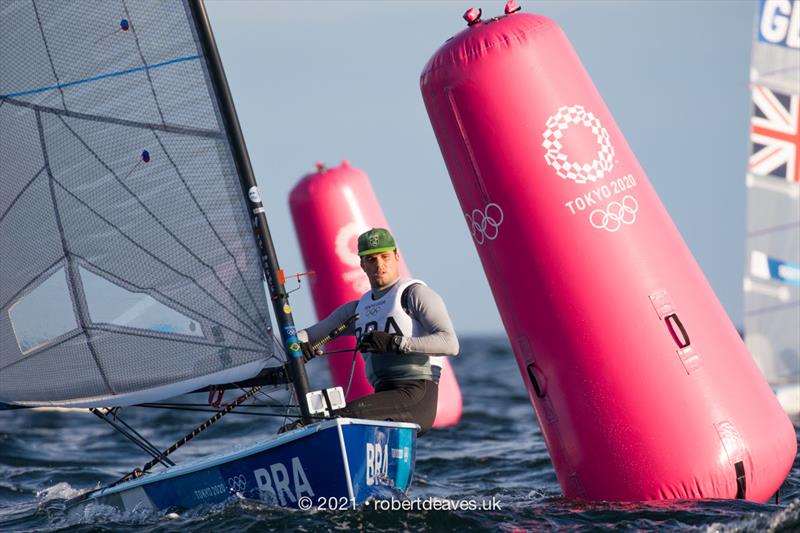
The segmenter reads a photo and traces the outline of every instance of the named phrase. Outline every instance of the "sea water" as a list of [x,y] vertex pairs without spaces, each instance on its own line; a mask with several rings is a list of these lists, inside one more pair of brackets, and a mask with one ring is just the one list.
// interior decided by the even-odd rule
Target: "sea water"
[[[397,531],[480,530],[523,531],[616,529],[626,531],[675,529],[687,531],[800,531],[800,463],[797,459],[780,495],[780,501],[762,504],[730,500],[707,500],[640,503],[582,503],[563,499],[540,431],[505,337],[462,338],[461,354],[452,360],[464,397],[464,413],[457,427],[433,430],[418,441],[416,470],[409,498],[416,509],[382,508],[375,503],[357,509],[300,511],[279,509],[255,501],[233,500],[223,505],[197,508],[181,513],[121,513],[108,507],[94,507],[76,516],[65,511],[65,500],[86,489],[116,480],[128,471],[147,462],[148,457],[95,416],[86,412],[0,411],[0,531],[217,531]],[[273,435],[283,419],[230,414],[173,455],[175,461],[187,460]],[[206,413],[131,408],[123,410],[124,419],[160,448],[166,447],[208,417]],[[308,365],[314,387],[329,385],[325,362],[317,360]],[[276,394],[276,401],[286,401],[286,395]]]

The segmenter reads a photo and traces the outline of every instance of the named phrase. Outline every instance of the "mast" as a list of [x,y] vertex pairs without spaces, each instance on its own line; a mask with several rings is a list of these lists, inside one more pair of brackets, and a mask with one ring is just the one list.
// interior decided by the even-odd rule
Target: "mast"
[[266,278],[280,335],[289,360],[287,364],[294,386],[303,421],[311,422],[306,396],[309,391],[308,380],[290,307],[264,210],[246,147],[205,7],[203,0],[190,0],[189,3],[207,63],[212,81],[218,93],[220,108],[242,186],[242,191],[254,217],[254,234],[257,245],[262,253],[262,265]]

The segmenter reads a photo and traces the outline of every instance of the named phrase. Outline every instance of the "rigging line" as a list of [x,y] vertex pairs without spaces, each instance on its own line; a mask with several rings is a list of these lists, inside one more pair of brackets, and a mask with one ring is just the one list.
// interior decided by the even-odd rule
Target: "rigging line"
[[72,255],[89,265],[96,270],[111,278],[121,284],[129,285],[134,288],[149,295],[154,294],[158,295],[166,301],[199,317],[204,319],[213,325],[217,325],[231,332],[260,346],[268,347],[275,344],[270,342],[271,339],[253,338],[222,323],[206,315],[200,311],[190,307],[168,296],[154,287],[146,287],[140,286],[128,280],[124,280],[107,270],[94,263],[85,257],[73,252]]
[[[153,451],[154,457],[160,457],[160,450],[134,428],[128,424],[120,417],[116,411],[112,410],[107,410],[106,415],[112,414],[114,423],[118,423],[122,425],[134,436],[151,450]],[[166,466],[175,466],[174,462],[164,456],[162,462]]]
[[[276,357],[280,362],[287,364],[287,354],[280,340],[275,335],[271,329],[270,332],[271,336],[278,355],[283,357],[283,359]],[[289,393],[290,400],[293,400],[299,409],[299,401],[295,392],[295,388],[290,386],[287,382],[286,389]],[[283,416],[283,424],[287,424],[287,419],[291,410],[291,406],[287,405],[287,408]]]
[[[269,400],[273,402],[279,401],[269,393],[263,390],[259,392],[259,396],[264,396]],[[270,406],[274,406],[275,408],[294,407],[299,407],[299,405],[285,404],[280,404],[277,403],[273,404],[267,404]],[[285,383],[283,384],[279,384],[269,390],[274,390],[276,391],[280,389],[284,389],[289,383]]]
[[213,267],[202,259],[161,221],[145,204],[118,176],[99,156],[67,123],[60,115],[58,118],[62,123],[83,145],[94,157],[114,178],[117,182],[142,208],[164,231],[192,257],[200,264],[209,270],[217,280],[223,289],[239,307],[251,322],[257,332],[259,332],[258,325],[265,323],[254,319],[232,291],[227,287]]
[[63,106],[66,111],[67,107],[63,91],[58,75],[56,71],[52,56],[46,39],[38,9],[36,5],[36,0],[31,0],[37,22],[45,48],[54,77],[56,81],[56,86],[59,90]]
[[254,307],[263,323],[269,323],[268,319],[264,317],[259,306],[250,290],[239,267],[237,259],[223,240],[202,207],[194,194],[189,187],[187,182],[162,140],[154,130],[153,134],[168,160],[173,167],[175,171],[195,205],[207,222],[210,229],[217,238],[222,246],[234,262],[238,274]]
[[76,315],[78,322],[86,338],[86,345],[109,392],[116,395],[116,392],[106,374],[90,335],[86,328],[87,324],[88,311],[80,283],[78,274],[71,262],[64,228],[53,182],[57,182],[52,172],[49,161],[49,154],[47,148],[41,114],[37,112],[35,113],[42,153],[47,174],[54,215],[66,261],[65,270],[68,281],[67,285],[73,304],[76,309]]
[[3,220],[8,213],[14,206],[18,200],[25,192],[36,179],[45,171],[45,167],[43,166],[26,184],[22,189],[16,196],[12,201],[8,207],[0,216],[0,224]]
[[[209,404],[205,403],[191,403],[169,402],[145,402],[147,403],[135,404],[127,407],[151,407],[155,406],[160,407],[186,407],[209,408]],[[298,408],[300,405],[272,404],[243,404],[238,407],[241,408],[266,409],[290,407]],[[238,414],[240,411],[234,411],[233,414]],[[262,390],[259,394],[263,394]],[[215,409],[216,412],[219,409]]]
[[[286,424],[289,417],[292,406],[296,404],[299,409],[299,402],[295,388],[291,386],[287,383],[286,386],[289,396],[289,402],[294,401],[294,404],[288,404],[286,410],[283,415],[283,425]],[[282,359],[277,359],[285,364],[288,364],[287,355],[281,341],[277,338],[272,330],[270,330],[271,335],[278,354],[284,358]]]
[[[290,404],[279,404],[275,403],[271,405],[267,405],[267,407],[272,407],[281,409],[285,407],[286,408],[295,408],[299,409],[299,404],[294,405]],[[258,394],[265,397],[273,402],[277,402],[277,399],[267,392],[262,389]],[[270,389],[276,391],[283,388],[289,384],[287,383],[285,384],[277,385]]]
[[[262,387],[256,386],[230,404],[187,434],[161,453],[161,457],[166,457],[191,440],[203,431],[215,423],[225,415],[259,391]],[[114,486],[129,479],[138,478],[155,465],[158,461],[154,459],[145,464],[141,469],[135,469],[110,486]]]
[[159,460],[165,467],[174,466],[173,462],[171,466],[165,462],[166,458],[159,458],[159,452],[152,444],[145,440],[141,441],[136,438],[124,429],[119,427],[116,423],[107,417],[107,413],[102,413],[96,408],[90,408],[89,411],[106,422],[114,429],[152,457]]
[[[181,407],[167,406],[163,406],[159,404],[140,404],[137,406],[158,409],[167,409],[180,411],[209,412],[218,413],[218,410],[211,408]],[[286,418],[286,415],[282,413],[256,412],[249,412],[233,411],[232,414],[247,416],[255,416],[276,417],[274,418],[282,417]],[[329,419],[332,417],[317,416],[311,415],[310,418],[317,419]]]
[[284,347],[281,340],[277,338],[273,331],[270,328],[270,333],[274,348],[274,354],[277,360],[285,364],[288,364],[288,356]]
[[167,457],[162,457],[159,450],[149,441],[133,428],[115,414],[114,417],[114,421],[120,423],[138,439],[147,446],[147,448],[153,452],[153,457],[158,459],[165,467],[175,466],[175,463]]
[[[297,395],[295,387],[288,387],[290,400],[291,402],[292,400],[299,405],[300,400]],[[290,415],[291,408],[287,407],[286,411],[283,414],[283,425],[285,426]],[[316,418],[309,414],[307,418]]]
[[[131,23],[130,28],[133,34],[136,45],[140,58],[145,69],[145,73],[147,77],[157,110],[163,124],[166,124],[162,110],[159,102],[156,93],[151,75],[150,70],[146,68],[148,66],[143,53],[136,29],[136,25]],[[131,19],[129,11],[125,0],[122,0],[122,5],[127,19]]]
[[204,129],[175,125],[164,125],[156,123],[151,123],[141,122],[125,119],[95,115],[69,110],[65,110],[4,97],[0,95],[0,105],[6,102],[14,106],[27,108],[44,113],[75,118],[80,120],[104,123],[139,129],[156,130],[181,135],[222,140],[226,137],[222,131]]
[[270,333],[271,341],[273,342],[274,346],[278,348],[277,353],[283,357],[283,359],[279,359],[280,362],[287,363],[287,355],[285,349],[282,344],[282,341],[276,336],[274,332],[270,329]]
[[262,333],[252,328],[251,325],[243,321],[231,310],[203,287],[194,278],[179,271],[150,252],[138,243],[100,214],[66,188],[59,180],[53,177],[53,182],[59,186],[62,190],[82,205],[93,214],[109,226],[114,229],[134,246],[163,266],[177,275],[189,280],[223,309],[227,311],[240,324],[260,338],[265,337]]
[[345,392],[345,399],[348,395],[353,381],[356,364],[357,359],[359,351],[357,347],[353,350],[353,357],[347,386]]
[[110,78],[123,76],[147,70],[151,70],[175,64],[186,62],[199,60],[201,56],[196,55],[177,58],[150,65],[111,72],[65,83],[58,83],[55,85],[41,87],[13,93],[0,94],[0,99],[12,98],[50,91],[58,89],[61,93],[63,98],[63,89],[73,86],[79,85]]
[[[274,407],[278,408],[289,407],[294,407],[299,408],[299,405],[283,404],[277,404],[278,400],[266,391],[269,390],[277,392],[280,389],[288,388],[290,381],[280,383],[276,383],[267,387],[262,385],[262,389],[257,393],[259,396],[263,396],[270,400],[274,404],[263,405],[265,407]],[[246,392],[245,388],[238,383],[230,383],[236,388],[243,392]],[[262,407],[262,405],[254,404],[252,407]]]
[[747,237],[752,237],[761,235],[767,233],[771,233],[785,230],[796,229],[800,229],[800,221],[795,221],[789,223],[761,229],[750,232],[747,233]]

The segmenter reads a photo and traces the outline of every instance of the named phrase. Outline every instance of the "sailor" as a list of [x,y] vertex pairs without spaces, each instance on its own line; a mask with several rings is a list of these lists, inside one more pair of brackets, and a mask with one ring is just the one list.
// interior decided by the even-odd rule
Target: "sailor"
[[344,334],[355,335],[364,360],[366,376],[376,392],[352,402],[344,408],[335,412],[337,416],[416,423],[420,426],[420,435],[430,429],[436,416],[438,393],[438,381],[441,365],[431,364],[437,357],[457,355],[459,346],[451,320],[441,297],[420,280],[399,277],[399,256],[394,238],[387,229],[373,228],[358,237],[358,253],[361,267],[370,282],[371,289],[358,300],[345,303],[320,322],[298,333],[306,362],[323,353],[310,347],[335,327],[358,313],[359,319]]

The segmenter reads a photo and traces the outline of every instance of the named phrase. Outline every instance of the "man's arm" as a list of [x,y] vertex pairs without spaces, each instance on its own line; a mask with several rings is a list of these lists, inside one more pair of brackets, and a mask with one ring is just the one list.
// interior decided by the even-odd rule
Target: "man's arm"
[[[298,337],[301,342],[308,342],[312,345],[322,339],[338,326],[354,315],[358,302],[354,300],[340,306],[324,319],[317,323],[303,330],[298,331]],[[354,325],[350,325],[341,335],[355,335]]]
[[417,284],[408,288],[408,311],[411,317],[415,319],[423,326],[425,333],[419,337],[404,336],[400,346],[401,352],[410,352],[434,355],[457,355],[459,350],[459,344],[450,318],[443,300],[437,293],[425,285]]

